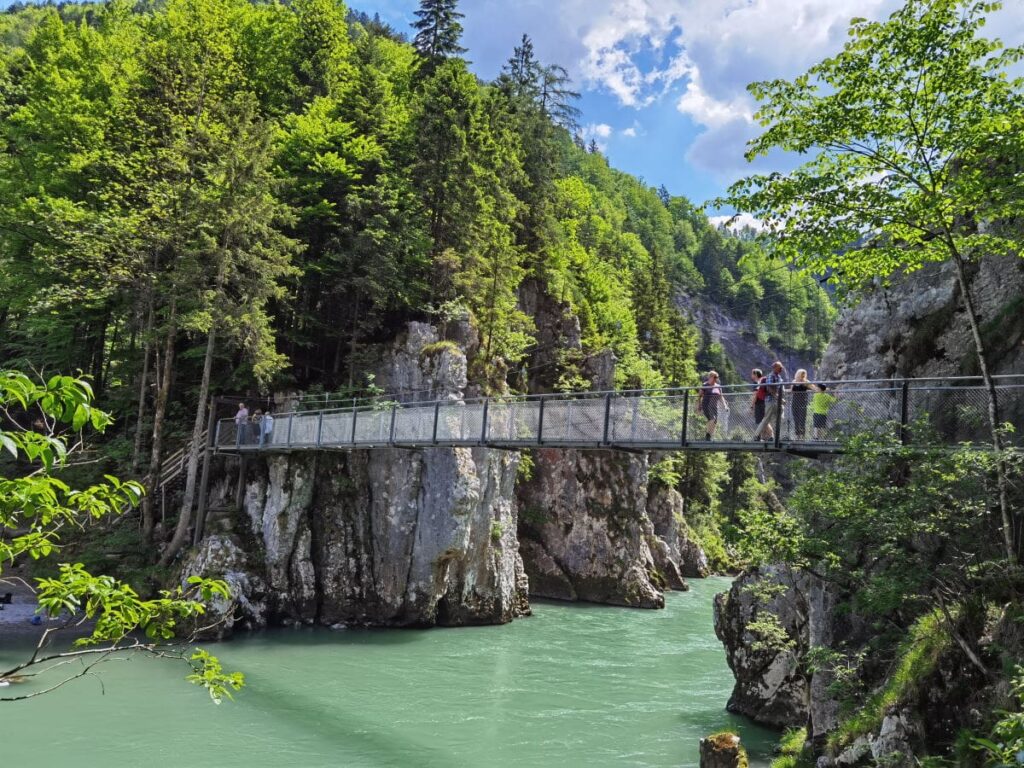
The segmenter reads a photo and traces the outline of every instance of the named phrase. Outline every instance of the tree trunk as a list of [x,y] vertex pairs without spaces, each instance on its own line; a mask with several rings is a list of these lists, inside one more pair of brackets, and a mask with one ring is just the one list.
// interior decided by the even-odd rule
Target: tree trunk
[[152,347],[153,311],[152,296],[150,296],[143,348],[144,359],[140,380],[137,410],[136,430],[134,438],[131,469],[130,473],[132,477],[136,477],[141,460],[145,415],[146,396],[149,378],[149,369]]
[[145,482],[147,493],[144,497],[142,507],[143,527],[142,536],[144,543],[150,543],[155,525],[154,505],[154,496],[159,486],[163,453],[163,429],[167,403],[171,386],[174,355],[174,345],[176,337],[176,299],[172,297],[169,312],[162,366],[158,366],[156,372],[159,382],[154,408],[150,467]]
[[1009,506],[1007,469],[1004,456],[995,383],[989,371],[984,343],[981,333],[978,315],[969,289],[964,260],[952,240],[948,238],[947,242],[953,255],[958,282],[963,298],[971,329],[981,375],[988,399],[988,413],[992,442],[997,455],[997,479],[1002,539],[1007,558],[1011,563],[1016,561],[1015,533],[1012,513]]
[[209,330],[201,383],[187,465],[185,487],[181,509],[173,537],[160,559],[159,565],[164,568],[169,564],[188,539],[188,533],[192,517],[192,509],[195,501],[196,485],[200,456],[205,447],[205,441],[203,437],[212,369],[216,340],[216,324]]

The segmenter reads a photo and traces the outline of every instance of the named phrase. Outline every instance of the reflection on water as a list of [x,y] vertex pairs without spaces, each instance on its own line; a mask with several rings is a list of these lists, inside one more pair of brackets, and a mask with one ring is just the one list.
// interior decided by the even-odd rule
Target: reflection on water
[[[267,631],[215,647],[227,668],[244,670],[249,683],[234,702],[213,707],[205,693],[184,683],[181,667],[141,658],[107,664],[102,672],[105,696],[96,681],[81,680],[57,693],[24,703],[1,705],[3,765],[96,768],[112,766],[204,766],[260,768],[339,766],[346,768],[491,766],[616,768],[697,765],[699,737],[726,727],[739,730],[757,764],[768,755],[776,736],[723,711],[733,681],[711,627],[711,597],[728,586],[724,578],[692,582],[692,592],[669,594],[665,611],[643,611],[574,604],[536,603],[534,617],[503,626],[444,630],[341,631],[303,629]],[[11,648],[0,648],[0,658],[12,656]]]

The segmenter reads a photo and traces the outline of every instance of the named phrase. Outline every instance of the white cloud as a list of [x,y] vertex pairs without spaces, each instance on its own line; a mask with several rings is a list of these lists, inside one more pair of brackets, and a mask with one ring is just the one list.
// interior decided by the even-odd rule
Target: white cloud
[[613,130],[610,125],[603,123],[590,123],[580,129],[579,133],[585,141],[594,140],[601,152],[607,152],[607,140],[613,135]]
[[747,213],[743,213],[736,215],[724,215],[712,216],[708,219],[711,224],[716,227],[724,226],[733,231],[740,231],[746,228],[759,232],[766,228],[763,222]]
[[[573,62],[570,70],[588,86],[611,92],[623,106],[640,109],[671,93],[678,110],[705,131],[688,150],[692,158],[713,147],[718,155],[713,170],[724,179],[746,165],[742,157],[745,141],[755,134],[752,116],[757,107],[745,88],[751,80],[795,76],[824,57],[838,51],[846,39],[849,20],[856,16],[880,19],[897,9],[903,0],[561,0],[557,5],[558,23],[574,47],[583,42],[579,61]],[[1007,3],[1004,9],[991,17],[983,33],[1003,38],[1008,45],[1020,44],[1024,35],[1024,3]]]
[[[842,47],[851,17],[883,18],[900,6],[903,0],[556,0],[463,0],[471,57],[495,75],[524,30],[533,37],[539,58],[546,62],[561,62],[584,89],[596,89],[612,94],[621,105],[638,111],[660,100],[670,99],[677,109],[704,132],[685,150],[691,160],[723,181],[750,170],[742,157],[746,141],[758,132],[751,118],[757,106],[745,89],[750,80],[793,77]],[[1024,42],[1024,2],[1015,1],[990,17],[983,33],[1015,46]],[[778,167],[770,157],[756,167]]]
[[635,127],[630,127],[625,129],[621,132],[624,137],[633,138],[637,138],[637,131]]

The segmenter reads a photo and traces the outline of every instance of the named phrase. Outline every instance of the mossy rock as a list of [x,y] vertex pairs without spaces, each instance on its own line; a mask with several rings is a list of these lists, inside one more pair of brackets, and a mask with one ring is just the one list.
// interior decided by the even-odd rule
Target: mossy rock
[[748,768],[748,759],[747,754],[740,742],[740,737],[733,732],[724,731],[708,736],[700,741],[700,768]]

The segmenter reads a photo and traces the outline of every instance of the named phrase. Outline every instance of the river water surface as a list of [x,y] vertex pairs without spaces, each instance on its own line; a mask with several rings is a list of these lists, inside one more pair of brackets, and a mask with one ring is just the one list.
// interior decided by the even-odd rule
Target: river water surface
[[[649,768],[697,766],[699,737],[724,728],[739,730],[755,764],[764,764],[776,736],[724,711],[733,680],[712,627],[712,595],[729,587],[727,579],[692,580],[690,593],[668,593],[666,611],[646,611],[579,604],[535,603],[534,616],[499,627],[389,631],[271,630],[210,647],[228,668],[244,671],[248,684],[233,702],[214,707],[206,693],[185,683],[181,665],[139,658],[102,665],[101,680],[81,679],[54,693],[24,703],[0,703],[0,765],[87,768],[145,767],[333,768],[549,768]],[[16,650],[0,636],[0,662],[13,658]]]

